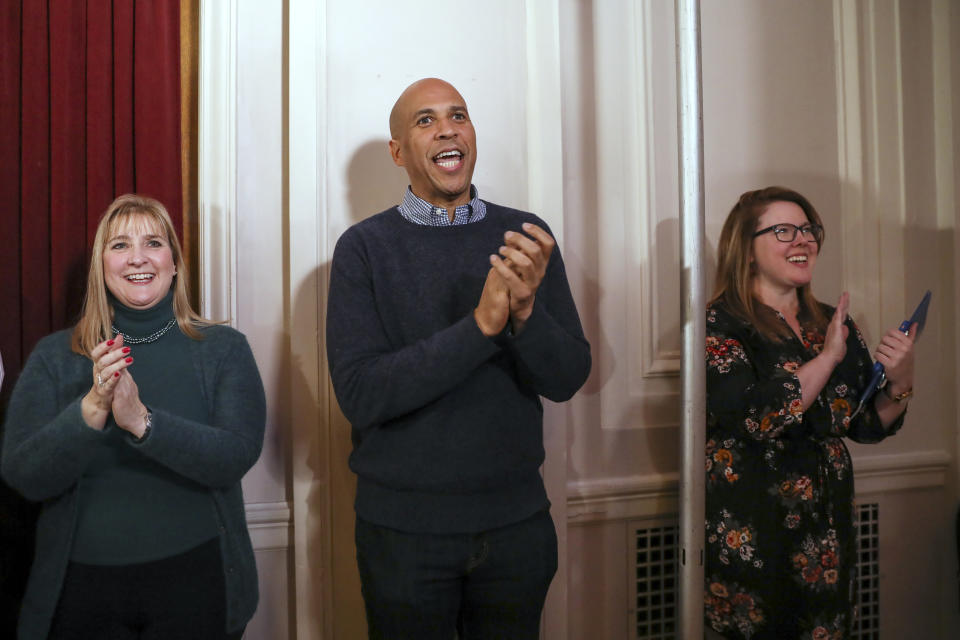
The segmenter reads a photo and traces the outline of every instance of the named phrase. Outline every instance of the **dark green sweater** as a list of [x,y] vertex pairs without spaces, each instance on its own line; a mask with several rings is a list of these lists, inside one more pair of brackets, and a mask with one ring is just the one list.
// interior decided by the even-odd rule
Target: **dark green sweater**
[[[31,354],[13,392],[6,417],[0,470],[8,484],[29,499],[43,502],[37,525],[35,557],[19,620],[18,637],[22,640],[41,640],[47,636],[71,552],[78,511],[78,484],[110,432],[93,430],[84,423],[79,402],[91,387],[91,361],[70,351],[70,331],[60,331],[41,340]],[[153,406],[153,430],[140,445],[124,438],[125,444],[176,474],[207,489],[212,500],[225,572],[228,631],[238,629],[252,618],[258,599],[256,567],[246,523],[240,480],[260,455],[265,423],[265,400],[261,380],[251,351],[243,335],[228,326],[212,326],[202,330],[205,340],[190,341],[190,359],[209,418],[203,422],[178,416],[175,407]]]
[[[118,428],[110,415],[98,452],[92,457],[78,485],[79,497],[78,521],[70,559],[86,564],[115,565],[142,563],[169,557],[192,548],[217,536],[217,526],[209,489],[141,453],[140,447],[129,447],[130,433]],[[174,325],[155,341],[128,345],[134,362],[127,370],[137,385],[141,401],[148,407],[171,407],[179,417],[203,423],[208,422],[207,407],[201,394],[198,373],[190,361],[191,340]],[[130,309],[114,301],[114,326],[130,337],[144,337],[164,329],[174,318],[171,293],[149,310]]]

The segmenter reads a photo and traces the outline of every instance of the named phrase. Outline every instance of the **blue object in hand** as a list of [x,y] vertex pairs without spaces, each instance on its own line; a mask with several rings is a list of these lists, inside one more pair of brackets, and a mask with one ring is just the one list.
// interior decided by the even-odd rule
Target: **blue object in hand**
[[[884,367],[880,362],[875,362],[873,368],[873,374],[871,379],[858,403],[857,408],[851,416],[852,418],[859,414],[881,386],[883,382],[885,374]],[[918,323],[917,334],[922,330],[925,324],[927,312],[932,295],[932,291],[928,290],[912,315],[909,319],[902,322],[898,329],[901,333],[908,334],[910,328],[914,323]]]

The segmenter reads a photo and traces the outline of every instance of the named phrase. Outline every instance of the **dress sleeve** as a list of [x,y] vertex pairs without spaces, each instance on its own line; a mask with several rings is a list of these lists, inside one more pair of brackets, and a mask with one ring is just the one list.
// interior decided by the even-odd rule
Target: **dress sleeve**
[[770,374],[761,374],[759,370],[760,363],[752,360],[748,350],[756,357],[764,350],[777,348],[755,334],[749,336],[744,324],[712,309],[708,313],[706,329],[706,375],[708,420],[742,436],[756,440],[765,440],[783,437],[802,424],[803,418],[800,383],[795,374],[785,368],[775,366]]
[[864,443],[876,443],[897,432],[903,423],[905,412],[898,417],[889,427],[884,427],[875,409],[873,401],[869,402],[857,416],[852,418],[861,396],[872,376],[873,360],[859,330],[852,319],[848,319],[847,353],[843,361],[834,371],[818,398],[819,408],[827,419],[817,421],[820,431],[825,431],[828,435],[848,437],[857,442]]

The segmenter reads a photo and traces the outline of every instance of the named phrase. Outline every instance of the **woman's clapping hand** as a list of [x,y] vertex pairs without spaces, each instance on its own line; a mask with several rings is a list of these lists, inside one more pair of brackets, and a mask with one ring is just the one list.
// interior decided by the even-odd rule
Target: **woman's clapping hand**
[[133,362],[130,348],[123,345],[123,336],[119,334],[113,338],[100,343],[91,351],[92,367],[92,387],[82,400],[82,411],[84,419],[88,426],[98,430],[103,429],[108,416],[112,411],[117,391],[122,388],[123,377],[132,378],[126,370]]
[[849,308],[849,296],[848,292],[843,292],[839,299],[834,313],[828,325],[824,342],[822,353],[831,358],[835,366],[841,362],[846,354],[846,341],[850,330],[845,324]]

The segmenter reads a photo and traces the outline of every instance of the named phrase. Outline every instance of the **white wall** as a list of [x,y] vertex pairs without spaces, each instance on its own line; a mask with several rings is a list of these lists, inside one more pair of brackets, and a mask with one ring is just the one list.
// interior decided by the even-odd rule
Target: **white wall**
[[[243,0],[202,2],[201,68],[201,254],[206,312],[231,319],[250,339],[268,390],[269,414],[265,453],[244,484],[261,577],[262,602],[247,638],[363,638],[363,623],[352,548],[352,475],[346,467],[350,432],[330,393],[322,342],[327,271],[334,244],[346,227],[399,201],[407,180],[387,154],[387,116],[399,91],[419,77],[440,76],[455,84],[467,100],[479,136],[476,182],[484,198],[538,212],[558,234],[594,359],[592,378],[572,402],[548,408],[546,475],[564,559],[547,605],[545,638],[629,638],[628,522],[675,518],[679,419],[679,305],[675,64],[673,3],[656,0],[495,0],[484,2],[289,0],[282,4]],[[827,302],[849,289],[855,317],[871,344],[917,302],[924,288],[934,288],[934,304],[919,351],[917,394],[902,434],[876,447],[853,447],[859,497],[882,504],[883,636],[944,638],[957,624],[956,561],[950,543],[957,493],[957,293],[960,144],[960,9],[948,0],[852,1],[728,0],[702,3],[707,263],[712,263],[724,215],[742,191],[779,182],[809,195],[828,226],[814,291]]]
[[[542,29],[548,33],[554,13],[545,3],[528,6],[508,0],[480,4],[378,1],[362,3],[329,0],[321,3],[290,2],[290,215],[292,234],[318,238],[316,244],[305,243],[302,236],[290,241],[290,302],[295,320],[290,335],[312,372],[301,377],[317,386],[304,392],[320,400],[317,411],[305,406],[302,419],[293,418],[306,446],[293,454],[293,503],[295,524],[314,532],[296,540],[325,546],[325,553],[298,546],[295,555],[298,574],[298,629],[310,638],[322,632],[335,637],[356,637],[363,629],[352,542],[354,479],[346,467],[350,428],[331,400],[321,345],[314,337],[323,333],[324,297],[329,264],[337,237],[349,226],[400,201],[407,183],[403,170],[393,165],[388,154],[388,111],[405,86],[422,77],[441,76],[457,86],[466,99],[476,128],[479,160],[474,181],[483,197],[523,208],[548,204],[542,216],[562,231],[562,212],[557,191],[538,186],[560,182],[558,154],[547,155],[559,133],[559,104],[551,96],[549,42],[538,44]],[[557,439],[560,501],[562,509],[564,438]],[[528,76],[535,65],[540,75],[530,84]],[[315,174],[300,170],[301,165],[318,168]],[[295,406],[306,404],[294,396]]]
[[201,295],[205,316],[229,321],[246,335],[257,359],[268,402],[266,433],[261,459],[243,480],[248,522],[259,568],[261,600],[257,615],[248,627],[247,638],[288,638],[292,585],[288,571],[291,534],[290,479],[290,408],[283,398],[290,385],[288,318],[285,292],[288,227],[284,222],[285,158],[283,50],[284,14],[271,4],[245,0],[201,3],[200,121],[199,174]]
[[[707,255],[711,275],[717,238],[727,213],[741,192],[777,183],[798,189],[814,202],[826,222],[827,238],[814,281],[815,294],[827,302],[849,289],[854,316],[871,344],[910,313],[927,287],[941,300],[918,347],[917,395],[901,434],[877,446],[853,446],[859,501],[881,501],[881,621],[884,637],[948,637],[957,626],[956,553],[951,545],[956,501],[955,304],[955,134],[951,122],[951,46],[956,52],[957,16],[945,2],[795,2],[784,0],[702,2],[703,88]],[[567,227],[567,254],[579,260],[577,290],[595,352],[594,374],[571,408],[569,573],[570,637],[628,638],[630,526],[676,514],[678,383],[674,355],[679,346],[678,261],[673,17],[670,3],[569,0],[561,4]]]
[[[352,549],[352,476],[347,469],[348,427],[331,398],[321,343],[327,272],[335,241],[349,225],[398,202],[407,183],[404,173],[389,161],[387,123],[390,106],[405,86],[423,76],[440,76],[454,83],[467,99],[478,134],[479,162],[474,180],[484,198],[539,212],[563,236],[561,179],[559,80],[556,9],[547,3],[524,4],[506,0],[485,3],[367,2],[289,0],[285,5],[242,0],[202,4],[201,81],[201,198],[204,305],[209,314],[229,318],[250,338],[267,386],[270,409],[265,455],[244,482],[250,517],[263,531],[255,537],[264,600],[246,635],[255,637],[358,637],[363,631]],[[549,445],[556,470],[546,469],[563,523],[566,443],[563,429]]]

